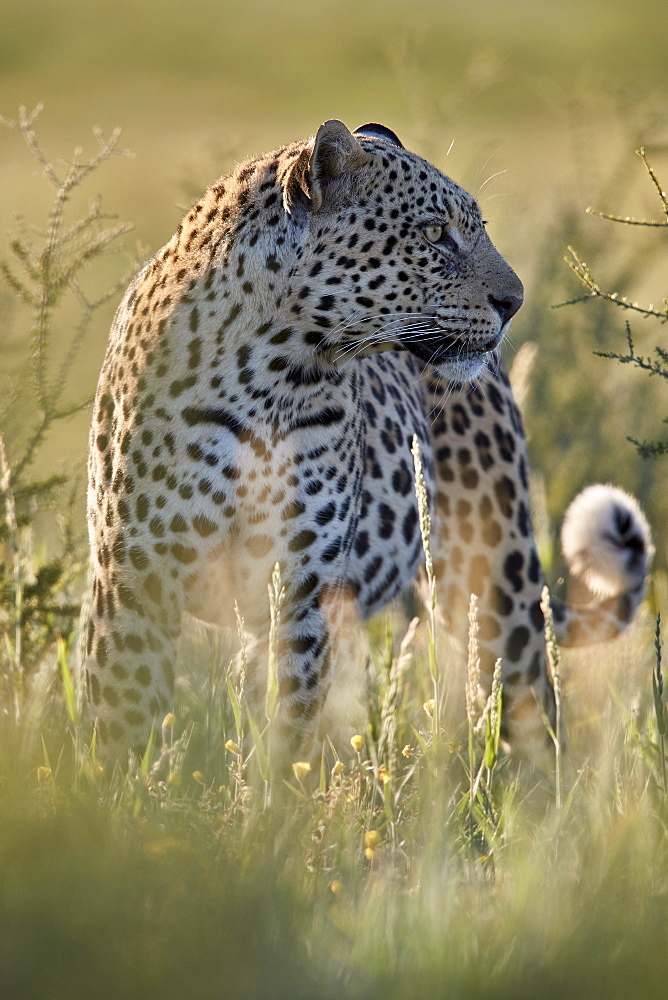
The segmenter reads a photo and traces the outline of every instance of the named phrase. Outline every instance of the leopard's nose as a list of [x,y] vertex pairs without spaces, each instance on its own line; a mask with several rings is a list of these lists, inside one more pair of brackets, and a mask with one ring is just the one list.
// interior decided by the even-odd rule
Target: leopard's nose
[[503,323],[507,323],[517,312],[523,303],[523,298],[520,296],[509,295],[501,300],[490,294],[488,297],[490,303],[500,316]]

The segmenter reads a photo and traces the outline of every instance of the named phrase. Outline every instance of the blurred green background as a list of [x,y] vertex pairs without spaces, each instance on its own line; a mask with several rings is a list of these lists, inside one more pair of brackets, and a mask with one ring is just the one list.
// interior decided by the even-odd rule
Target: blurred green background
[[[609,479],[639,493],[654,522],[663,561],[660,525],[668,513],[664,465],[640,460],[624,436],[658,437],[666,407],[661,381],[593,356],[593,350],[624,350],[624,314],[605,303],[589,302],[554,311],[553,306],[583,292],[563,261],[569,242],[578,248],[604,287],[656,304],[665,294],[666,230],[629,229],[585,215],[588,204],[608,212],[660,218],[660,205],[633,151],[642,143],[668,186],[668,18],[663,0],[587,0],[478,2],[346,0],[244,0],[88,0],[4,0],[0,36],[0,114],[15,118],[19,105],[46,105],[36,127],[46,152],[56,165],[79,145],[96,150],[90,126],[123,127],[121,143],[136,155],[104,164],[72,207],[99,193],[103,208],[136,227],[125,241],[126,257],[113,257],[89,276],[92,288],[121,275],[132,257],[153,253],[170,237],[187,205],[234,161],[314,132],[321,120],[338,116],[351,127],[378,120],[392,127],[409,147],[432,160],[480,198],[493,240],[526,282],[527,303],[514,322],[507,360],[529,338],[540,345],[524,406],[534,469],[545,478],[550,518],[558,520],[571,497],[588,481]],[[0,129],[0,258],[16,228],[15,213],[42,227],[52,194],[16,131]],[[23,310],[1,289],[0,373],[19,379],[29,331]],[[75,396],[92,392],[119,294],[99,315],[75,374]],[[83,416],[58,429],[41,455],[45,469],[84,459],[87,421]],[[662,342],[667,327],[631,319],[640,350]],[[9,446],[18,439],[30,405],[4,417]],[[57,315],[65,344],[72,319],[66,301]]]

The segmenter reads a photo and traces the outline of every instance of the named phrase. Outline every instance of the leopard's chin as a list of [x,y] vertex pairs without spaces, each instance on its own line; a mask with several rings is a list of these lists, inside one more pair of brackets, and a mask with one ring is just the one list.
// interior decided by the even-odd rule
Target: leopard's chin
[[417,357],[431,366],[440,377],[450,382],[466,383],[474,380],[480,376],[487,365],[490,355],[499,345],[502,336],[496,336],[474,346],[462,342],[461,336],[434,338],[426,339],[417,344],[411,344],[408,349]]
[[447,360],[430,363],[440,378],[449,383],[465,384],[474,381],[481,376],[488,364],[490,352],[466,355],[454,360]]

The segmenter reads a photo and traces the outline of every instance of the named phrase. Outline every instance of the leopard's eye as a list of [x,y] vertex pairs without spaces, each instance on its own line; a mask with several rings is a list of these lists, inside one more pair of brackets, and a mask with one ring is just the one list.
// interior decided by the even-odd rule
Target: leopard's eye
[[448,232],[445,226],[435,225],[422,226],[422,231],[425,237],[429,242],[450,253],[456,255],[460,252],[460,248],[457,242]]
[[437,243],[442,238],[444,231],[443,227],[439,226],[427,226],[423,228],[423,232],[427,240],[432,243]]

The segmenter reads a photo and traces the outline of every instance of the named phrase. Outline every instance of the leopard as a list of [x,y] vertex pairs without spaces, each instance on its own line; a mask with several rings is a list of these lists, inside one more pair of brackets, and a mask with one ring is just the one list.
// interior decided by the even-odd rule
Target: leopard
[[[278,570],[284,594],[277,629],[277,737],[286,760],[304,757],[317,746],[334,692],[358,667],[337,662],[337,647],[351,605],[363,621],[397,601],[425,570],[424,513],[429,517],[429,543],[439,607],[452,636],[466,638],[469,595],[476,595],[481,686],[489,692],[495,664],[502,663],[504,739],[529,751],[546,740],[545,719],[554,719],[555,695],[545,644],[544,576],[532,527],[526,438],[499,347],[525,297],[522,282],[491,242],[477,200],[432,164],[406,148],[390,128],[374,122],[351,131],[339,120],[327,120],[311,137],[241,163],[210,187],[130,285],[114,319],[94,403],[89,452],[88,519],[92,570],[82,660],[87,695],[102,752],[112,757],[144,750],[149,732],[171,710],[178,642],[187,617],[224,629],[241,619],[260,650],[249,667],[260,689],[266,678],[267,637],[272,625],[267,586]],[[636,499],[614,486],[596,485],[577,496],[564,521],[563,545],[570,572],[586,584],[586,600],[571,604],[553,597],[551,611],[559,643],[576,645],[609,640],[627,628],[643,597],[653,550],[650,529]],[[415,455],[427,504],[421,514],[415,490]]]

